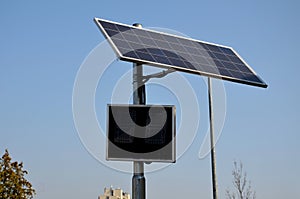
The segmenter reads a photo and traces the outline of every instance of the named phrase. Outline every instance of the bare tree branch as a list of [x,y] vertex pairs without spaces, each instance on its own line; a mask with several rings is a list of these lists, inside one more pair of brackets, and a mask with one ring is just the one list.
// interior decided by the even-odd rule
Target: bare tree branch
[[230,191],[228,188],[226,191],[226,198],[229,199],[236,199],[234,198],[243,199],[256,199],[256,192],[252,190],[251,181],[248,181],[247,178],[247,173],[243,170],[243,166],[242,162],[239,162],[239,165],[235,160],[234,162],[234,168],[232,172],[233,180],[232,182],[235,189],[235,191]]

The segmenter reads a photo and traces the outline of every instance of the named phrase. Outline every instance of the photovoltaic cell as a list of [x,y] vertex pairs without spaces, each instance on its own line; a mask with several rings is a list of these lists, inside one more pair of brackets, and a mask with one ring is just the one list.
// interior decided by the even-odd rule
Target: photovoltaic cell
[[231,81],[261,87],[267,87],[267,85],[230,46],[228,47],[173,35],[122,24],[108,21],[103,19],[95,18],[96,23],[115,51],[118,57],[122,60],[156,66],[166,68],[172,68],[175,70],[202,75]]

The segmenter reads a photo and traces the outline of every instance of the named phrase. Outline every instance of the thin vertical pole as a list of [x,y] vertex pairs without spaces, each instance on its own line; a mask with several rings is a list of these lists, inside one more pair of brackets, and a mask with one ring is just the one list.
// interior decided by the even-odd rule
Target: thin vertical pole
[[210,136],[211,154],[211,159],[212,175],[212,179],[213,195],[213,199],[217,199],[218,197],[217,184],[216,165],[215,147],[214,138],[214,127],[213,123],[214,123],[213,111],[213,107],[212,88],[212,84],[211,79],[212,78],[208,77],[208,86],[209,104],[209,111],[210,129]]
[[[134,161],[133,163],[133,167],[132,188],[132,199],[145,199],[146,197],[146,192],[144,172],[144,162],[140,161]],[[140,64],[133,63],[133,104],[146,104],[146,97],[145,86],[142,80],[143,76],[143,66]],[[142,27],[141,24],[132,24],[137,27]]]

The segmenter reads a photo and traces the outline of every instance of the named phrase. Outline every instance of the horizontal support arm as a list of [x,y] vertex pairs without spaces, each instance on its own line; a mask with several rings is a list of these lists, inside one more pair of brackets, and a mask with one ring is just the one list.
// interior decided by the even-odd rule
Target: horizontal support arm
[[160,78],[164,77],[169,74],[175,72],[175,70],[170,68],[170,69],[165,70],[161,72],[156,73],[144,76],[143,77],[143,83],[145,83],[151,79],[152,78]]

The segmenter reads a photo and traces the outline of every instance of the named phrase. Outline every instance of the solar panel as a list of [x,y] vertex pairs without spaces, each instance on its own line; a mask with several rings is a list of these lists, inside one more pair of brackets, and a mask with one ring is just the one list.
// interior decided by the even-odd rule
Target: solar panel
[[113,48],[120,60],[144,64],[165,68],[171,68],[175,70],[211,77],[222,79],[254,86],[267,88],[267,85],[242,58],[230,47],[220,45],[169,34],[146,29],[113,22],[97,18],[94,18],[96,23]]

